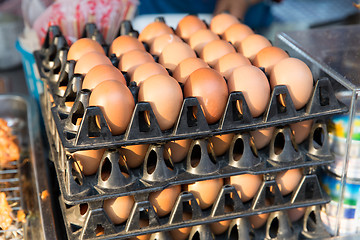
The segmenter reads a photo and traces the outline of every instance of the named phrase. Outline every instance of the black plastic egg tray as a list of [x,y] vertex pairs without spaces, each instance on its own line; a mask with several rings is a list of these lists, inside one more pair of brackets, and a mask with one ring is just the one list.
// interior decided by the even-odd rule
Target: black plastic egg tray
[[[316,174],[314,174],[314,168],[307,168],[304,172],[305,174],[297,188],[290,194],[286,196],[282,196],[274,179],[269,174],[261,186],[258,192],[253,199],[246,203],[242,203],[234,187],[229,185],[223,186],[215,202],[209,209],[201,210],[192,193],[184,191],[180,193],[170,214],[159,218],[148,199],[148,194],[135,194],[135,203],[126,222],[118,225],[114,225],[109,218],[102,207],[103,201],[99,201],[74,205],[68,205],[64,203],[62,197],[60,197],[61,207],[65,222],[69,239],[124,239],[132,236],[148,234],[163,231],[167,231],[175,229],[226,220],[235,219],[263,213],[283,211],[292,208],[313,206],[323,204],[329,202],[329,198],[320,187]],[[277,215],[279,234],[285,234],[284,229],[290,226],[290,222],[286,221],[281,216]],[[249,234],[250,228],[243,224],[244,222],[240,220],[242,230],[238,239],[242,239],[243,234]],[[183,212],[191,213],[191,219],[187,220],[183,220]],[[294,239],[298,239],[289,228],[287,238]],[[148,226],[140,228],[140,220],[148,222]],[[225,212],[225,206],[229,207],[233,211]],[[97,236],[101,231],[102,235]]]
[[[316,81],[311,98],[305,107],[299,110],[295,109],[286,86],[276,86],[271,94],[271,99],[264,114],[257,118],[252,118],[242,92],[231,93],[224,114],[217,124],[208,125],[200,106],[196,98],[185,98],[175,127],[166,131],[161,131],[149,103],[137,102],[127,131],[118,137],[112,135],[99,107],[88,106],[90,91],[81,90],[83,76],[73,73],[75,61],[66,61],[68,46],[65,39],[57,27],[53,26],[49,30],[43,49],[34,53],[41,77],[45,85],[41,103],[44,120],[61,192],[60,200],[69,239],[116,239],[224,220],[248,216],[260,213],[277,211],[326,203],[330,200],[320,187],[315,172],[316,167],[334,162],[329,150],[326,123],[327,117],[348,111],[346,106],[337,100],[329,80],[321,79]],[[208,179],[224,178],[245,173],[264,174],[263,183],[256,196],[250,202],[242,203],[233,186],[224,186],[211,209],[201,210],[191,193],[182,192],[169,216],[158,218],[148,200],[148,194],[165,188],[172,185],[180,185]],[[103,200],[126,195],[134,195],[136,203],[127,222],[121,225],[113,225],[102,208]],[[97,174],[85,176],[73,168],[71,153],[82,150],[101,149],[107,149],[102,159]],[[118,150],[123,145],[150,144],[144,163],[137,169],[128,168],[125,162],[119,164],[119,154]],[[301,183],[292,193],[286,196],[281,195],[275,181],[276,173],[295,168],[304,168],[304,174]],[[163,158],[163,146],[167,141],[191,138],[193,142],[185,160],[175,164]],[[225,155],[217,157],[207,150],[208,137],[227,133],[235,133],[230,149]],[[257,151],[250,139],[249,131],[273,126],[277,127],[270,144],[264,149]],[[309,138],[298,147],[287,124],[308,120],[315,119]],[[87,24],[83,36],[98,40],[107,51],[108,47],[94,25]],[[145,228],[139,228],[139,218],[148,218],[149,226]],[[183,211],[192,211],[192,219],[187,221],[182,220]],[[128,86],[136,99],[138,87],[128,82]],[[225,214],[224,206],[230,204],[234,211]],[[111,170],[107,180],[102,179],[102,172]],[[80,204],[88,209],[85,213],[78,210]],[[126,34],[137,34],[131,29],[127,29]],[[67,107],[65,102],[74,102],[73,107]],[[110,56],[111,60],[115,66],[118,60]],[[145,119],[145,113],[150,114],[149,123]],[[265,205],[265,199],[270,200],[271,206]],[[96,122],[96,118],[100,119],[100,128]],[[75,124],[81,118],[80,126]],[[241,113],[237,108],[240,102]],[[103,231],[103,235],[95,236]],[[199,237],[204,233],[198,232]]]
[[309,139],[299,146],[294,145],[289,127],[277,128],[268,147],[260,151],[255,149],[248,133],[239,134],[234,136],[229,151],[222,156],[217,157],[207,150],[208,143],[206,138],[193,140],[186,158],[180,163],[173,163],[163,157],[163,145],[156,144],[149,146],[144,162],[139,168],[129,168],[117,149],[107,149],[103,156],[96,174],[86,176],[76,169],[76,161],[62,148],[60,140],[56,143],[49,137],[53,156],[60,188],[64,199],[68,203],[82,203],[112,197],[130,195],[137,193],[147,193],[161,190],[169,186],[191,183],[197,181],[227,177],[243,174],[265,174],[278,172],[291,169],[329,164],[333,162],[333,158],[329,151],[326,126],[325,122],[317,122],[313,126]]
[[[328,79],[320,79],[316,81],[312,95],[306,106],[299,110],[295,109],[289,93],[285,85],[276,86],[272,91],[270,100],[266,110],[262,116],[253,119],[251,115],[243,94],[239,92],[230,93],[223,116],[217,123],[209,125],[206,121],[198,101],[195,97],[185,98],[178,118],[173,128],[165,131],[161,131],[151,107],[147,102],[137,102],[127,129],[125,133],[118,136],[113,136],[99,107],[88,105],[90,91],[81,89],[83,76],[77,74],[73,74],[75,61],[66,61],[68,45],[57,28],[53,27],[48,36],[52,35],[59,36],[47,41],[43,48],[35,53],[40,74],[45,83],[45,94],[49,94],[45,108],[46,115],[50,115],[54,122],[52,125],[56,127],[61,141],[65,149],[71,153],[80,150],[118,147],[124,145],[155,143],[188,138],[202,138],[218,134],[249,131],[272,126],[286,125],[291,123],[329,116],[346,112],[347,107],[336,99],[334,92]],[[85,31],[84,35],[96,39],[101,34],[88,26],[92,30]],[[128,86],[137,100],[138,87],[132,83]],[[65,102],[74,102],[72,107],[66,106]],[[81,117],[81,123],[77,126],[76,121]],[[96,119],[101,120],[96,125]],[[280,98],[285,100],[282,104]]]
[[[168,186],[247,173],[260,174],[283,171],[288,169],[329,164],[334,160],[329,151],[326,124],[326,118],[334,114],[345,112],[347,107],[336,99],[329,80],[323,79],[317,81],[311,99],[305,108],[297,111],[294,107],[286,86],[277,86],[272,93],[271,100],[264,115],[258,118],[252,118],[242,92],[231,93],[223,116],[218,124],[208,125],[196,98],[186,98],[176,125],[173,130],[161,132],[149,103],[143,102],[137,103],[128,130],[122,136],[112,136],[100,109],[93,106],[88,106],[90,91],[81,90],[82,77],[73,73],[75,61],[66,61],[67,44],[58,29],[54,26],[48,33],[42,53],[37,53],[38,64],[54,63],[38,69],[52,69],[46,75],[43,70],[43,78],[46,85],[42,99],[42,111],[46,124],[47,132],[52,148],[52,153],[62,194],[65,201],[73,204],[94,201],[104,198],[127,195],[140,192],[146,193],[163,189]],[[96,149],[107,148],[100,165],[98,172],[91,176],[86,176],[75,170],[71,153],[80,150]],[[129,169],[124,161],[120,166],[118,148],[122,146],[142,143],[151,144],[142,166],[136,169]],[[163,146],[168,140],[190,138],[194,141],[186,159],[176,164],[164,159]],[[207,151],[207,139],[216,134],[222,134],[236,132],[231,149],[223,156],[217,157]],[[300,146],[294,145],[292,134],[287,124],[310,119],[317,120],[308,141]],[[251,142],[248,131],[271,126],[279,126],[269,146],[258,152]],[[99,35],[94,27],[88,24],[84,36],[99,40]],[[143,117],[146,110],[150,113],[150,124],[146,124]],[[102,172],[110,170],[111,174],[106,180],[102,180]],[[281,104],[277,97],[281,94],[285,97],[285,105]],[[64,104],[68,101],[74,101],[73,107],[69,108]],[[242,106],[242,114],[237,109],[238,100]],[[96,116],[100,117],[100,129],[96,123]],[[80,126],[75,124],[78,118],[82,118]],[[195,118],[193,107],[199,109]],[[274,153],[280,145],[281,153]],[[55,73],[60,66],[64,69]],[[67,90],[60,90],[61,85]],[[125,172],[129,177],[124,177]]]

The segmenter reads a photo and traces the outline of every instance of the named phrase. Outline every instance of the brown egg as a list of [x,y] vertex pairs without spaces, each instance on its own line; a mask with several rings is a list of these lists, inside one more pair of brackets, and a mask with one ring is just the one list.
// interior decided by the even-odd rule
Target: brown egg
[[220,39],[219,36],[210,30],[208,29],[202,29],[200,30],[199,30],[190,36],[188,43],[192,49],[200,55],[201,55],[203,48],[206,44],[214,40],[218,40]]
[[297,169],[293,169],[284,171],[277,173],[276,180],[276,182],[280,191],[282,195],[286,195],[292,192],[299,184],[302,178],[302,170],[298,168]]
[[75,61],[79,60],[81,56],[87,53],[92,52],[98,52],[104,55],[105,55],[105,52],[103,48],[97,41],[87,38],[82,38],[75,41],[70,47],[67,56],[67,60],[75,60]]
[[223,179],[221,178],[217,178],[219,179],[214,179],[202,181],[199,181],[192,184],[185,185],[185,189],[193,194],[195,198],[201,209],[206,209],[210,207],[215,201],[223,185]]
[[159,217],[162,217],[170,213],[173,208],[177,198],[181,191],[181,187],[180,185],[176,185],[164,189],[164,190],[159,191],[150,193],[149,198],[150,203],[152,204],[156,212]]
[[78,60],[75,65],[74,73],[79,74],[86,74],[94,67],[98,65],[112,65],[112,64],[109,58],[104,55],[104,54],[96,52],[90,52],[81,56]]
[[124,53],[131,51],[132,50],[136,50],[136,49],[145,51],[145,47],[143,45],[137,38],[130,36],[126,35],[122,35],[113,40],[113,41],[110,46],[109,51],[109,57],[111,54],[115,54],[119,59]]
[[288,215],[291,222],[295,222],[299,220],[301,218],[302,218],[305,213],[306,209],[307,208],[304,207],[300,208],[294,208],[287,210]]
[[167,76],[169,75],[166,69],[161,65],[155,62],[147,62],[145,63],[140,65],[136,67],[131,77],[131,81],[133,81],[137,83],[137,86],[139,86],[141,82],[150,77],[154,75],[162,74]]
[[247,104],[253,117],[257,117],[263,114],[269,103],[270,97],[270,87],[266,76],[263,71],[256,67],[251,65],[244,65],[234,69],[228,80],[228,84],[229,92],[240,91],[242,92],[245,98]]
[[131,76],[138,65],[139,66],[147,62],[154,62],[154,60],[152,56],[148,52],[141,50],[133,50],[128,52],[124,53],[120,59],[118,67],[121,71],[126,72]]
[[255,34],[251,34],[241,41],[238,46],[237,49],[238,52],[241,53],[252,61],[255,58],[256,54],[266,47],[272,46],[272,45],[268,39],[261,35]]
[[[222,234],[228,229],[231,222],[231,220],[225,220],[223,221],[215,222],[210,224],[210,228],[212,233],[216,235],[218,235]],[[226,214],[227,213],[232,212],[230,208],[226,204],[224,208]]]
[[184,17],[178,22],[178,23],[177,27],[175,31],[176,34],[186,41],[190,38],[190,36],[199,30],[203,29],[207,29],[206,24],[200,19],[197,16],[193,15],[188,15]]
[[136,145],[122,146],[119,151],[122,155],[128,166],[128,167],[133,168],[139,167],[143,162],[149,146],[148,144],[139,144],[141,145]]
[[228,97],[228,91],[227,86],[225,81],[220,74],[216,71],[212,69],[208,68],[203,68],[196,70],[190,75],[184,86],[184,97],[196,97],[203,111],[208,124],[212,124],[216,122],[220,119],[224,112]]
[[112,134],[117,135],[124,133],[127,128],[131,118],[135,105],[133,96],[128,88],[123,84],[118,81],[109,80],[101,83],[94,88],[90,96],[89,103],[90,106],[99,106],[109,127]]
[[295,138],[295,142],[298,144],[302,143],[305,139],[307,139],[310,133],[312,127],[313,121],[314,120],[308,120],[300,122],[299,122],[292,124],[290,124],[290,127],[293,132]]
[[307,65],[299,59],[293,58],[285,58],[274,65],[274,66],[270,74],[270,84],[272,89],[277,85],[286,85],[288,89],[290,95],[296,109],[300,109],[306,105],[309,100],[313,90],[313,77],[311,71]]
[[235,53],[235,50],[233,46],[229,43],[223,40],[215,40],[211,42],[206,44],[203,48],[201,58],[212,67],[217,63],[218,59],[230,53]]
[[128,218],[135,202],[133,196],[122,196],[124,197],[120,197],[112,199],[108,199],[104,200],[103,207],[104,210],[114,224],[120,224],[126,221]]
[[179,63],[185,59],[192,57],[196,57],[196,55],[194,51],[190,48],[190,46],[183,42],[172,42],[165,47],[159,57],[159,63],[163,65],[164,67],[169,69],[173,71]]
[[273,135],[273,133],[275,129],[275,127],[267,127],[269,128],[264,128],[249,132],[254,139],[254,142],[257,149],[261,149],[268,145],[270,142]]
[[228,231],[229,226],[231,222],[231,220],[226,220],[222,221],[216,222],[210,224],[211,232],[216,235],[218,235],[223,234],[227,229]]
[[240,23],[236,23],[227,28],[222,36],[224,40],[230,42],[237,48],[242,40],[243,40],[248,36],[252,34],[254,34],[253,30],[248,26],[244,24]]
[[239,21],[235,16],[227,13],[222,13],[213,17],[210,23],[210,30],[219,35],[222,35],[225,31],[228,28],[232,25],[240,22]]
[[266,222],[268,218],[269,214],[270,213],[262,213],[264,214],[253,215],[248,217],[251,226],[253,229],[257,229],[263,226]]
[[218,60],[214,67],[214,69],[218,71],[221,75],[227,79],[229,79],[234,69],[241,66],[246,65],[251,65],[251,62],[246,57],[239,53],[235,52],[234,53],[230,53],[223,56]]
[[285,51],[280,48],[274,46],[270,46],[263,49],[257,53],[252,63],[253,63],[254,66],[261,67],[265,68],[265,73],[270,73],[274,65],[280,61],[281,60],[289,57],[289,56]]
[[153,22],[149,24],[143,29],[139,35],[138,40],[142,42],[144,42],[150,45],[151,45],[154,39],[160,35],[170,33],[170,34],[174,33],[172,29],[167,25],[163,22],[159,22],[161,21],[157,22]]
[[182,42],[182,40],[177,35],[170,33],[166,33],[168,34],[163,34],[155,38],[150,48],[150,52],[151,54],[159,56],[166,45],[167,45],[173,42]]
[[155,75],[148,78],[142,82],[139,89],[138,100],[143,101],[149,102],[151,106],[161,130],[166,130],[171,128],[175,123],[178,117],[182,104],[183,100],[183,96],[181,88],[177,81],[173,78],[169,76],[161,75]]
[[209,68],[209,65],[202,60],[202,59],[194,57],[190,57],[192,58],[187,58],[182,61],[177,65],[172,74],[173,76],[177,81],[183,83],[184,85],[186,81],[190,74],[196,70],[202,68]]
[[120,82],[126,85],[126,81],[120,70],[115,67],[111,65],[98,65],[94,67],[85,75],[82,86],[82,89],[87,89],[92,90],[99,84],[107,80],[115,80]]
[[[175,229],[170,231],[170,235],[172,236],[172,239],[177,240],[183,240],[187,239],[191,231],[192,227],[184,227],[186,228],[181,228]],[[192,218],[191,214],[186,212],[184,212],[183,215],[183,219],[184,221],[189,220]]]
[[246,202],[253,198],[259,189],[261,185],[263,180],[262,175],[241,174],[243,175],[230,176],[230,184],[235,187],[239,196],[242,201],[242,202]]
[[105,149],[100,149],[96,150],[86,150],[74,152],[72,155],[77,162],[80,169],[84,175],[91,175],[96,173],[99,167],[101,160],[102,157],[104,153]]
[[164,156],[167,160],[168,159],[170,155],[170,157],[173,162],[176,163],[181,161],[187,156],[192,140],[190,139],[183,139],[181,140],[176,140],[168,142],[164,145]]
[[211,145],[216,156],[220,156],[226,153],[230,147],[234,134],[232,133],[228,134],[218,135],[211,137],[209,141]]

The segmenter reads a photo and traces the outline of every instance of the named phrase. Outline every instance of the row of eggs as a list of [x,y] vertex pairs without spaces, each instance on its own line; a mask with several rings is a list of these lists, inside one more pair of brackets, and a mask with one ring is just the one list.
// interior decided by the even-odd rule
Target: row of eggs
[[[72,153],[72,156],[76,162],[76,167],[80,167],[80,171],[85,175],[91,175],[97,173],[101,160],[106,149],[97,149],[95,150],[83,150]],[[129,168],[137,168],[142,165],[146,156],[150,144],[141,144],[139,145],[135,145],[123,146],[118,149],[121,157]],[[184,160],[188,155],[192,141],[192,139],[184,139],[171,141],[164,144],[164,159],[170,159],[174,163],[178,163]],[[208,151],[209,153],[213,153],[216,157],[224,155],[228,151],[233,140],[237,136],[233,133],[228,133],[230,134],[216,135],[209,138]],[[272,138],[276,127],[270,127],[268,128],[252,131],[250,133],[252,141],[258,150],[262,149],[268,145]],[[308,120],[289,125],[294,137],[295,144],[299,144],[306,140],[309,136],[313,120]]]
[[[185,16],[179,23],[175,32],[163,22],[153,22],[143,29],[138,39],[126,35],[117,37],[110,46],[109,55],[115,54],[119,59],[118,68],[112,66],[101,45],[90,39],[80,39],[71,46],[68,53],[68,60],[76,60],[75,73],[85,74],[82,87],[91,90],[90,104],[100,107],[113,135],[124,133],[130,120],[135,104],[132,94],[126,86],[126,81],[121,71],[125,72],[140,86],[138,101],[146,101],[150,103],[161,129],[164,130],[172,127],[176,121],[184,97],[195,96],[199,101],[208,122],[213,123],[219,120],[224,110],[229,92],[236,91],[242,91],[254,117],[261,115],[268,103],[270,95],[270,89],[269,82],[265,74],[257,67],[264,66],[266,72],[270,73],[270,82],[272,87],[278,84],[287,84],[293,100],[302,99],[294,102],[297,108],[301,108],[309,99],[312,87],[312,76],[310,71],[304,63],[297,59],[289,57],[286,52],[279,48],[269,45],[269,41],[262,36],[253,33],[251,29],[229,14],[219,14],[213,18],[208,29],[203,21],[192,15]],[[261,149],[269,143],[274,127],[252,132],[257,149]],[[138,158],[129,157],[135,164],[128,162],[129,166],[139,166],[146,152],[146,146],[128,146],[128,151]],[[308,134],[312,121],[307,121],[291,125],[293,129],[299,129],[295,135],[298,143],[304,140]],[[83,151],[77,155],[92,155],[89,157],[96,160],[92,172],[96,171],[100,161],[100,149],[91,151]],[[187,152],[189,141],[174,141],[172,152],[180,151]],[[230,142],[231,135],[216,136],[212,142],[214,146]],[[150,45],[150,53],[158,55],[160,64],[155,62],[152,56],[146,51],[143,43]],[[217,56],[209,58],[211,50]],[[184,94],[178,83],[184,84]],[[172,78],[168,73],[166,68],[172,70]],[[197,37],[203,32],[207,37]],[[245,46],[246,41],[255,46]],[[290,70],[283,74],[279,74],[284,70]],[[183,158],[171,157],[179,161]],[[293,92],[300,96],[295,98]],[[202,57],[197,58],[195,52]],[[284,81],[292,81],[291,85]],[[234,51],[234,45],[239,51]],[[223,78],[228,80],[227,85]],[[228,22],[229,24],[218,24]]]
[[[242,91],[253,117],[258,117],[266,110],[270,97],[270,89],[277,85],[286,84],[296,109],[304,107],[310,97],[313,86],[313,80],[311,72],[307,65],[298,59],[289,57],[286,52],[279,48],[272,46],[270,42],[262,36],[252,32],[244,39],[226,37],[226,30],[223,34],[213,26],[213,21],[222,16],[230,18],[235,18],[228,14],[221,14],[214,17],[210,25],[210,29],[207,29],[205,23],[195,16],[189,15],[183,18],[179,23],[175,31],[163,22],[153,22],[143,29],[138,38],[126,35],[117,37],[110,46],[109,55],[115,55],[119,60],[118,69],[112,66],[102,47],[97,42],[90,39],[80,39],[71,46],[68,53],[68,60],[76,60],[75,73],[85,75],[82,87],[92,91],[90,98],[90,105],[99,106],[103,112],[105,118],[113,135],[118,135],[124,133],[130,121],[135,104],[131,93],[125,84],[125,79],[121,72],[126,72],[139,87],[138,101],[145,101],[150,103],[161,130],[166,130],[172,127],[177,119],[184,97],[197,97],[206,119],[209,124],[216,123],[221,117],[224,112],[229,93],[235,91]],[[207,41],[201,50],[191,48],[190,38],[201,31],[210,32],[219,39],[203,38]],[[143,42],[149,45],[151,50],[160,38],[166,38],[160,45],[163,49],[158,49],[159,63],[155,62],[151,54],[145,50]],[[248,27],[241,23],[237,22],[229,26],[229,30],[236,26]],[[237,47],[237,52],[233,46],[241,46],[245,41],[254,46]],[[265,73],[257,67],[264,67],[270,78],[270,83]],[[185,85],[182,92],[179,82]],[[246,53],[250,48],[253,54]],[[222,35],[224,39],[220,39],[217,34]],[[172,72],[171,77],[166,69]]]
[[[209,209],[215,201],[222,187],[226,183],[234,186],[242,202],[250,201],[255,195],[259,189],[262,183],[263,175],[257,175],[243,174],[224,179],[221,178],[217,179],[201,181],[186,185],[181,186],[177,185],[172,186],[160,191],[150,193],[149,200],[155,211],[159,217],[168,216],[172,210],[175,204],[177,198],[182,191],[186,191],[191,192],[194,196],[201,209]],[[103,207],[104,210],[114,225],[125,223],[128,218],[134,205],[135,201],[133,196],[124,196],[116,198],[104,200]],[[289,195],[298,185],[302,177],[302,173],[301,169],[294,169],[277,173],[276,181],[282,195]],[[251,227],[255,229],[259,228],[265,224],[269,213],[265,213],[249,217]],[[222,234],[229,226],[231,219],[213,223],[210,226],[214,234]],[[172,230],[170,233],[174,239],[186,239],[190,232],[191,227]],[[294,221],[298,220],[304,213],[305,208],[292,209],[289,213],[290,219]],[[183,212],[183,218],[185,221],[191,219],[191,213]],[[148,239],[149,235],[143,235],[133,239]],[[225,212],[232,212],[231,208],[225,205]],[[144,224],[145,221],[139,224]]]

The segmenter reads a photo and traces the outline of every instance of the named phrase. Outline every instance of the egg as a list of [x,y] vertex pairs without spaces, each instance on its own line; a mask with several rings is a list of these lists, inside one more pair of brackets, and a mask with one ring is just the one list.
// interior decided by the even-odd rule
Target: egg
[[190,48],[190,46],[183,42],[173,42],[164,47],[164,48],[162,52],[159,57],[159,63],[163,65],[164,67],[169,69],[173,71],[179,63],[185,59],[192,57],[196,57],[196,55],[194,51]]
[[219,35],[222,35],[225,31],[228,28],[232,25],[240,22],[239,21],[235,16],[227,13],[220,13],[222,14],[217,14],[217,15],[213,17],[210,23],[210,30]]
[[104,200],[103,207],[104,210],[114,225],[115,224],[120,224],[126,221],[128,218],[133,207],[135,202],[133,196],[124,196],[116,198]]
[[202,29],[200,30],[199,30],[190,36],[188,43],[193,50],[200,55],[201,55],[203,48],[206,44],[214,40],[218,40],[220,39],[219,36],[210,30],[208,29]]
[[307,121],[303,121],[292,124],[290,124],[290,127],[294,135],[295,141],[298,144],[302,143],[305,139],[307,139],[310,133],[312,127],[313,121],[314,120],[305,120]]
[[147,25],[140,33],[138,39],[139,41],[144,42],[150,45],[151,45],[154,39],[159,36],[163,34],[170,34],[174,33],[172,29],[167,25],[163,22],[159,21],[155,21]]
[[186,191],[191,192],[194,196],[201,209],[206,209],[210,207],[215,201],[223,185],[223,179],[221,178],[217,178],[219,179],[214,179],[195,182],[196,183],[185,185],[185,187]]
[[194,57],[189,57],[191,58],[187,58],[182,61],[177,65],[172,74],[173,77],[179,82],[185,84],[186,81],[190,74],[196,70],[202,68],[209,68],[209,65],[202,60],[202,59]]
[[115,80],[120,82],[126,85],[126,81],[120,70],[115,67],[111,65],[98,65],[94,67],[85,75],[82,86],[82,89],[87,89],[92,90],[99,84],[107,80]]
[[257,229],[263,226],[266,222],[268,218],[269,214],[270,213],[262,213],[264,214],[253,215],[248,217],[250,224],[253,229]]
[[223,34],[223,39],[229,42],[230,42],[237,48],[242,40],[243,40],[248,36],[254,34],[253,30],[248,26],[245,24],[240,23],[236,23],[227,28]]
[[[225,220],[223,221],[215,222],[210,224],[210,228],[212,233],[216,235],[218,235],[222,234],[228,229],[230,224],[232,220]],[[231,208],[226,205],[225,204],[224,211],[226,213],[227,213],[231,212]]]
[[212,124],[218,121],[222,116],[225,109],[228,97],[228,91],[227,86],[225,81],[220,74],[216,71],[212,69],[208,68],[201,68],[191,73],[189,77],[184,86],[184,97],[196,97],[203,111],[208,124]]
[[182,42],[182,40],[177,35],[170,33],[166,33],[168,34],[163,34],[155,38],[150,48],[150,52],[151,54],[159,56],[163,50],[164,48],[164,47],[173,42]]
[[258,191],[262,183],[263,179],[262,175],[242,174],[243,175],[239,175],[231,176],[229,181],[230,185],[234,186],[242,202],[246,202],[253,198]]
[[170,213],[173,208],[179,194],[180,194],[181,190],[181,186],[180,185],[176,185],[164,189],[164,190],[153,192],[152,191],[149,195],[149,200],[156,212],[159,217],[162,217]]
[[235,53],[235,50],[233,46],[229,43],[223,40],[215,40],[213,41],[208,43],[204,46],[202,51],[201,58],[212,67],[217,63],[218,59],[227,54],[231,53]]
[[196,16],[194,15],[188,15],[184,17],[179,21],[175,31],[176,34],[186,41],[190,38],[190,36],[199,30],[203,29],[207,29],[207,27],[205,23]]
[[220,156],[226,153],[230,147],[234,134],[232,133],[229,134],[217,135],[211,137],[209,142],[210,142],[212,148],[216,156]]
[[131,118],[135,105],[134,99],[129,89],[125,85],[118,81],[108,80],[101,83],[94,88],[90,96],[89,101],[89,106],[98,106],[101,110],[108,125],[112,134],[117,135],[124,133],[127,128]]
[[263,114],[269,103],[270,97],[270,87],[266,76],[263,71],[256,67],[251,65],[244,65],[234,69],[228,80],[228,84],[229,92],[240,91],[243,93],[246,102],[248,106],[253,117],[258,117]]
[[276,180],[276,182],[280,191],[282,195],[286,195],[292,192],[299,184],[302,178],[302,173],[301,169],[297,168],[295,169],[293,169],[284,171],[277,173]]
[[235,52],[231,53],[229,53],[221,57],[214,66],[214,69],[218,71],[221,75],[227,79],[229,79],[234,69],[241,66],[246,65],[251,65],[251,62],[246,57],[239,53]]
[[257,53],[266,47],[272,46],[272,45],[268,39],[261,35],[256,34],[252,34],[243,39],[238,45],[237,50],[240,54],[241,53],[252,61],[255,57]]
[[311,71],[307,65],[299,59],[290,57],[282,60],[275,64],[270,74],[270,84],[272,89],[277,85],[286,85],[288,89],[289,93],[294,105],[297,110],[303,108],[309,100],[311,96],[313,89],[313,77]]
[[262,67],[264,68],[266,73],[270,73],[274,65],[280,61],[281,60],[289,57],[289,55],[282,49],[278,47],[272,46],[268,47],[266,47],[262,49],[262,50],[258,52],[253,60],[253,65],[258,67]]
[[105,149],[100,149],[96,150],[87,150],[77,151],[72,154],[72,155],[77,162],[80,169],[84,175],[91,175],[96,173],[99,167],[102,157],[104,153]]
[[143,81],[140,86],[138,96],[138,101],[144,101],[149,102],[151,106],[161,130],[166,130],[171,128],[175,123],[178,117],[182,104],[183,100],[183,96],[181,88],[177,81],[173,77],[158,74],[150,77]]
[[[186,240],[189,235],[191,231],[192,227],[183,227],[185,228],[181,228],[175,229],[170,231],[170,236],[171,234],[172,239],[181,240]],[[190,213],[184,212],[183,215],[183,221],[190,220],[192,217]]]
[[291,222],[295,222],[297,221],[304,216],[306,209],[305,207],[300,207],[302,208],[294,208],[287,210],[288,215]]
[[126,162],[128,166],[128,167],[133,168],[139,167],[143,162],[149,146],[148,144],[138,144],[140,145],[136,145],[122,146],[119,150],[119,151],[123,157]]
[[272,138],[275,127],[267,127],[269,128],[265,128],[254,130],[256,131],[251,131],[250,133],[254,140],[255,146],[257,149],[261,149],[268,145],[270,142]]
[[141,50],[133,50],[128,52],[124,53],[120,59],[118,67],[121,71],[126,72],[131,76],[138,65],[139,66],[147,62],[154,62],[154,60],[152,56],[148,52]]
[[105,52],[102,46],[96,41],[89,38],[81,38],[74,42],[70,47],[67,54],[67,60],[74,60],[76,61],[80,59],[80,57],[87,53],[92,52],[97,52],[102,54],[105,55]]
[[114,54],[119,58],[125,53],[136,49],[145,51],[145,48],[141,42],[136,38],[131,36],[126,35],[122,35],[114,39],[109,48],[109,55],[110,57],[113,53]]
[[137,86],[139,86],[141,82],[150,77],[154,75],[156,75],[160,74],[168,76],[169,75],[166,69],[161,65],[155,62],[147,62],[145,63],[140,65],[136,67],[131,77],[131,81],[136,82],[137,84]]
[[181,162],[187,155],[192,141],[191,139],[183,139],[181,140],[176,140],[167,142],[164,146],[164,156],[167,160],[170,157],[173,163]]
[[98,65],[112,65],[110,59],[103,54],[98,52],[90,52],[81,56],[78,60],[75,65],[74,72],[76,74],[86,74],[94,67]]

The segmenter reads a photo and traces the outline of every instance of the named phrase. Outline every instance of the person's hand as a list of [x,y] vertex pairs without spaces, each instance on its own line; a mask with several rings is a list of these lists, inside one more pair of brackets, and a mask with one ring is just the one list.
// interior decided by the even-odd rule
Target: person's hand
[[228,12],[236,17],[240,19],[244,19],[244,17],[249,7],[253,5],[262,1],[263,0],[218,0],[215,7],[214,14],[215,15],[224,12]]

